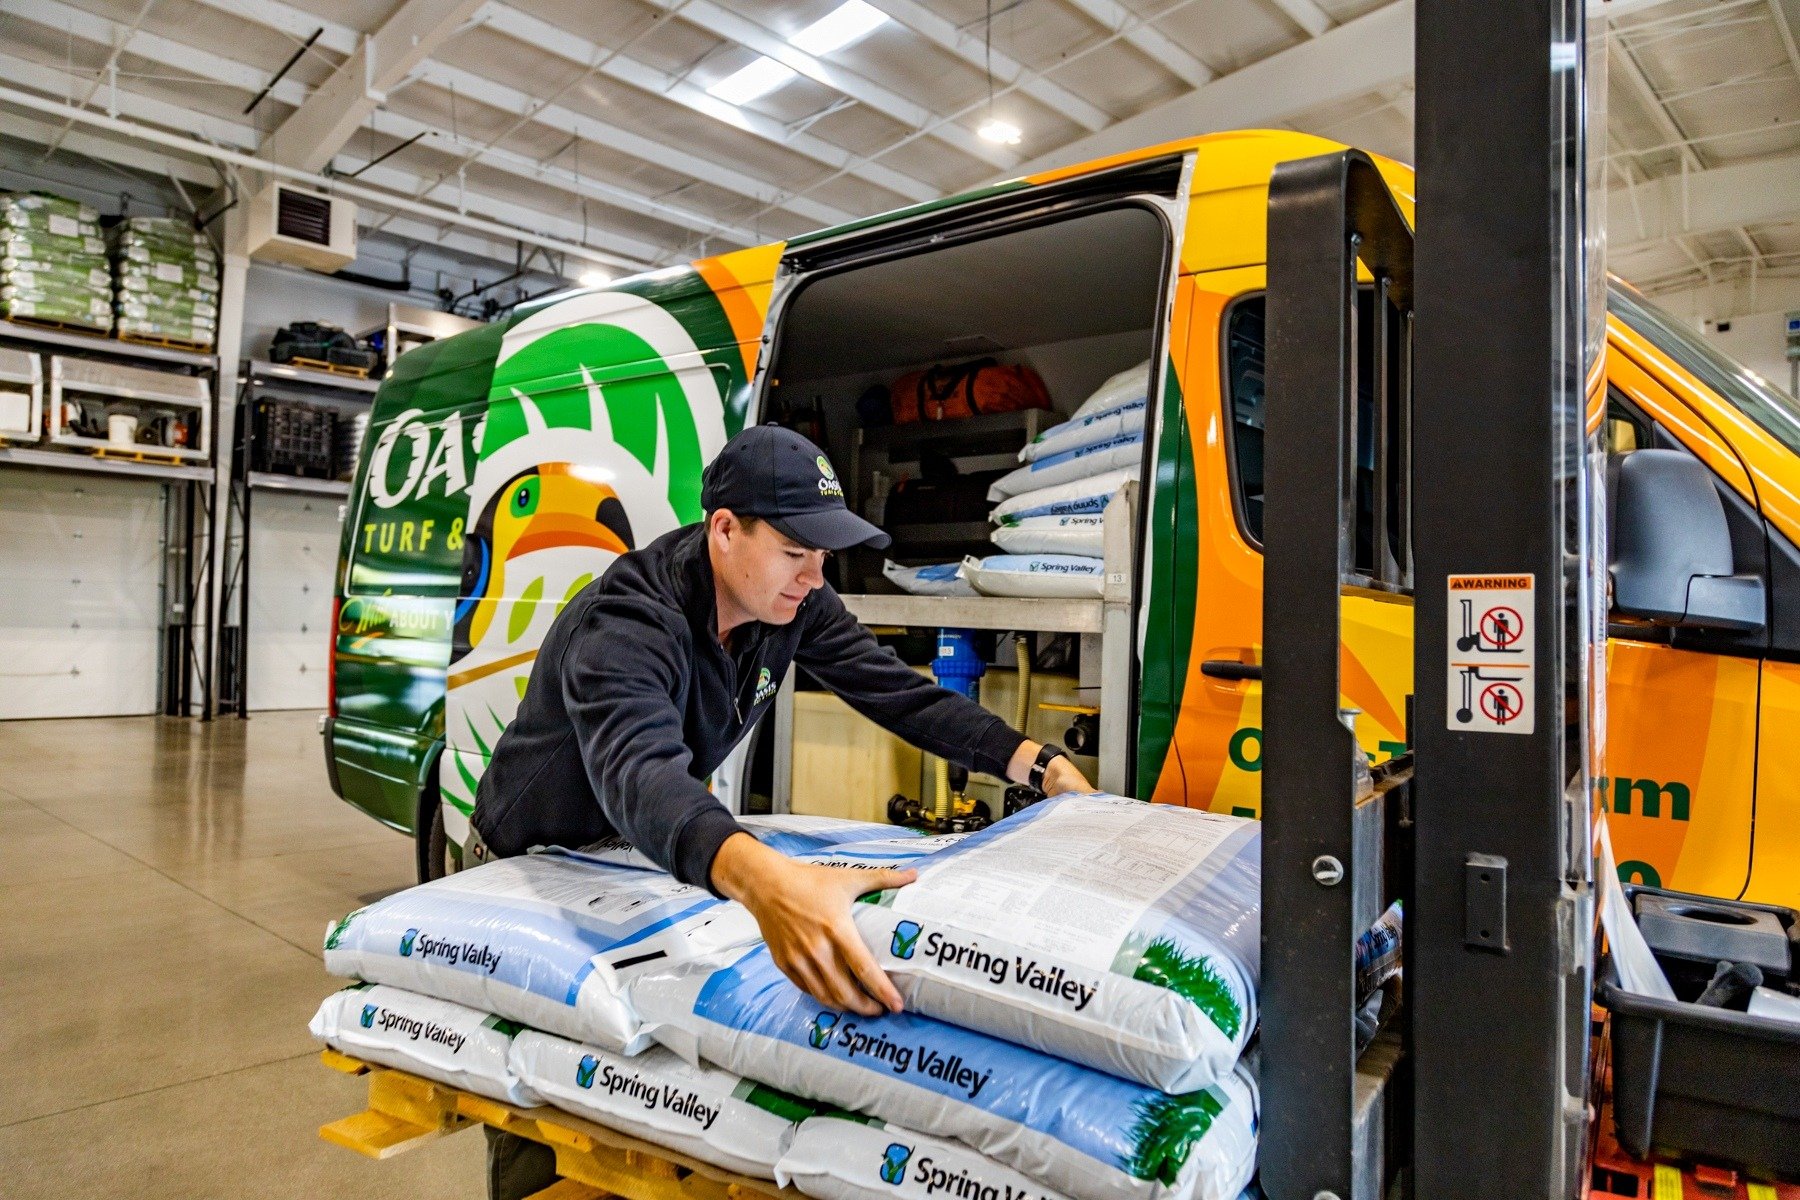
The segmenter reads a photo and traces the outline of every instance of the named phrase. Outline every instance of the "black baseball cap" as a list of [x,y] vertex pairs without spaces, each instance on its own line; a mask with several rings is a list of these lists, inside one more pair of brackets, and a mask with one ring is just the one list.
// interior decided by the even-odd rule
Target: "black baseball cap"
[[774,424],[749,427],[730,440],[703,474],[702,506],[708,514],[722,508],[741,516],[754,516],[766,521],[790,539],[809,548],[837,551],[860,545],[882,550],[892,542],[887,534],[846,507],[843,487],[830,461],[819,447],[798,433]]

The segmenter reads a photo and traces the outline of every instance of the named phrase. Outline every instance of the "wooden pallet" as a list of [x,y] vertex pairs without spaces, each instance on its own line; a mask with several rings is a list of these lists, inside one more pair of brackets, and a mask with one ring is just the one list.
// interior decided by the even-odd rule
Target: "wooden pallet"
[[326,1048],[320,1055],[325,1065],[347,1074],[369,1076],[368,1109],[320,1127],[321,1138],[375,1159],[384,1159],[481,1123],[552,1147],[559,1181],[530,1200],[598,1200],[614,1196],[629,1200],[800,1200],[797,1191],[726,1171],[550,1107],[520,1108],[400,1071],[376,1066]]
[[359,379],[367,379],[370,374],[370,368],[349,366],[311,358],[297,356],[288,360],[287,364],[311,370]]
[[111,333],[111,327],[98,327],[75,323],[33,317],[17,316],[9,316],[0,321],[0,325],[8,323],[39,328],[48,329],[94,338],[108,338]]
[[205,354],[212,351],[212,343],[201,342],[158,335],[118,332],[115,336],[117,340],[123,343]]
[[91,448],[83,447],[78,450],[89,454],[93,457],[115,461],[162,465],[204,465],[204,460],[175,455],[152,448],[96,447]]

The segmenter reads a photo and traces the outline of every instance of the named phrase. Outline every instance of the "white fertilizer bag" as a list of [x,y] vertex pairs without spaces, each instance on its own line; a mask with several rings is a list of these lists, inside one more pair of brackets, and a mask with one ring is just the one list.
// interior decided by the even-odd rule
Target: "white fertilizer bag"
[[328,995],[309,1024],[311,1033],[333,1049],[356,1058],[408,1072],[497,1100],[528,1107],[542,1103],[534,1092],[509,1067],[509,1056],[520,1028],[516,1023],[453,1003],[385,986],[362,984]]
[[1057,554],[1032,554],[1028,555],[996,555],[981,559],[971,557],[964,560],[962,571],[979,593],[992,596],[1054,598],[1095,598],[1101,595],[1104,581],[1103,560],[1099,558]]
[[1146,360],[1136,366],[1120,372],[1104,381],[1073,413],[1068,423],[1072,423],[1119,408],[1134,401],[1144,400],[1147,396],[1150,378],[1150,361]]
[[630,1054],[648,1043],[624,996],[623,984],[634,971],[754,942],[760,933],[748,911],[660,873],[578,861],[566,855],[549,852],[499,860],[400,892],[350,914],[331,927],[324,945],[327,971],[442,998],[551,1032]]
[[991,535],[993,543],[1008,555],[1041,554],[1060,554],[1100,558],[1104,551],[1104,517],[1096,515],[1036,517],[1007,521]]
[[1054,1189],[1087,1200],[1226,1200],[1237,1195],[1254,1170],[1256,1115],[1255,1088],[1247,1073],[1233,1073],[1209,1089],[1173,1096],[1018,1045],[910,1013],[871,1018],[822,1008],[790,983],[774,965],[765,946],[738,954],[647,973],[633,982],[632,999],[658,1040],[691,1061],[710,1061],[810,1099],[968,1145]]
[[1021,449],[1018,460],[1027,463],[1117,438],[1141,433],[1145,426],[1147,400],[1141,396],[1117,408],[1062,423],[1052,427]]
[[991,512],[990,519],[996,524],[1036,517],[1072,515],[1101,515],[1115,492],[1127,482],[1139,478],[1140,471],[1134,465],[1099,475],[1011,496],[999,503]]
[[887,560],[883,567],[883,575],[904,592],[914,595],[937,596],[972,596],[978,593],[960,576],[960,563],[934,564],[908,568]]
[[1014,496],[1124,468],[1138,466],[1143,456],[1144,435],[1141,428],[1135,432],[1072,448],[1036,459],[995,480],[988,491],[987,500],[995,502]]
[[1228,1076],[1254,1028],[1260,945],[1260,823],[1205,811],[1092,793],[1043,801],[918,863],[918,881],[853,908],[860,933],[911,1009],[1173,1093],[1204,1087]]
[[[834,817],[797,814],[742,814],[735,818],[744,830],[766,845],[792,857],[820,853],[862,842],[892,843],[904,839],[923,840],[923,833],[892,825]],[[573,859],[660,871],[654,861],[624,838],[615,836],[574,850],[558,850]],[[922,847],[917,853],[928,852]]]
[[799,1121],[813,1115],[815,1106],[715,1067],[689,1064],[665,1048],[653,1047],[632,1058],[535,1031],[524,1031],[513,1046],[512,1069],[549,1104],[615,1130],[674,1150],[720,1168],[761,1179],[771,1179]]
[[935,1200],[942,1195],[961,1200],[1066,1200],[1061,1194],[966,1146],[844,1113],[811,1117],[801,1123],[777,1169],[776,1180],[818,1200],[883,1200],[886,1196],[912,1200]]

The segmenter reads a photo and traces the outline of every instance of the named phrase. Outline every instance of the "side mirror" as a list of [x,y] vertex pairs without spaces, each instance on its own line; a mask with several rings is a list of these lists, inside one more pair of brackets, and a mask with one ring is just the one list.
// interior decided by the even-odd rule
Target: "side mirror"
[[1608,463],[1608,501],[1613,609],[1619,615],[1671,626],[1736,631],[1759,631],[1767,621],[1764,582],[1757,574],[1734,574],[1733,553],[1725,511],[1706,466],[1680,450],[1644,449],[1614,457]]

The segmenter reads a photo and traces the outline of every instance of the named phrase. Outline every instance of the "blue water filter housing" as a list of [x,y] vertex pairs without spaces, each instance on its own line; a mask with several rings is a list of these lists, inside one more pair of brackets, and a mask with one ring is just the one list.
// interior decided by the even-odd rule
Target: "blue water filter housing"
[[957,692],[972,700],[978,700],[979,681],[985,673],[987,663],[978,645],[975,630],[960,628],[945,628],[938,631],[937,652],[931,665],[934,676],[941,686]]

